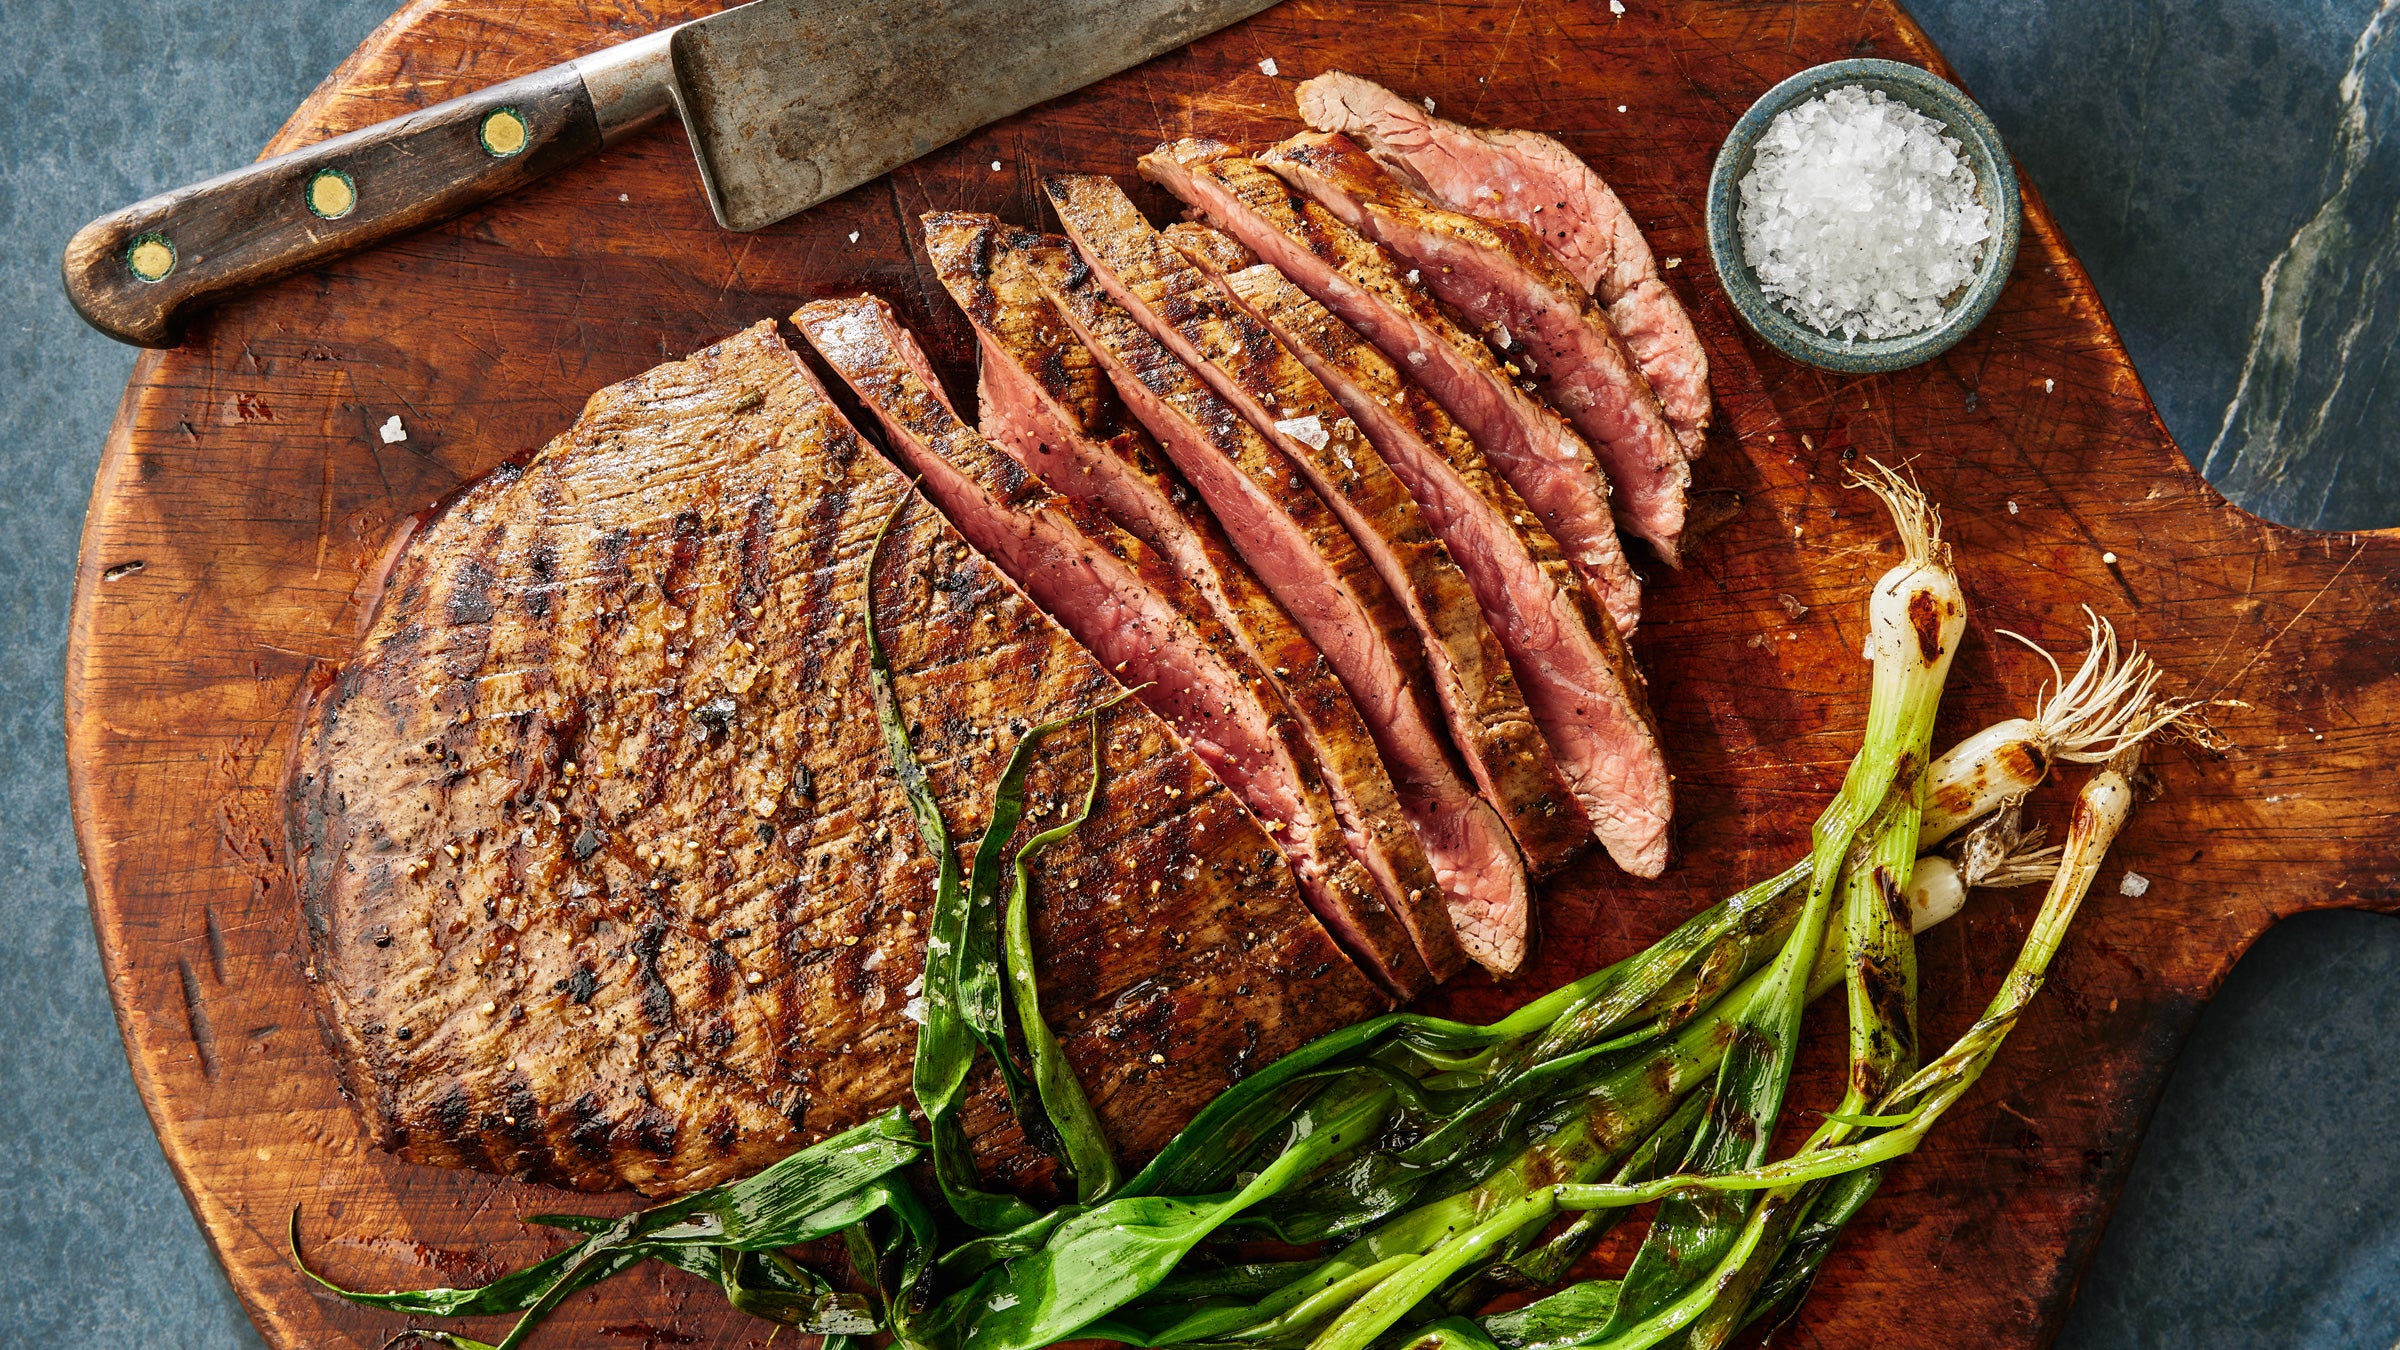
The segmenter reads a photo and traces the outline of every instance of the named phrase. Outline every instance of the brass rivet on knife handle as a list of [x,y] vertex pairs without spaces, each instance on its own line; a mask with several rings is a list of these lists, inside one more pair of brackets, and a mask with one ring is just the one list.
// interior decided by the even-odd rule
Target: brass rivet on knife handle
[[151,233],[138,236],[126,250],[126,265],[136,279],[144,283],[153,283],[163,280],[174,268],[176,257],[172,243],[162,235]]
[[349,174],[337,168],[319,169],[310,179],[306,192],[307,205],[312,213],[324,220],[337,220],[347,216],[355,209],[357,202],[356,185]]
[[485,151],[496,158],[507,158],[522,152],[530,140],[530,130],[519,110],[513,107],[500,107],[486,114],[479,126],[478,139]]
[[602,128],[580,72],[561,65],[258,163],[103,216],[76,233],[61,262],[70,301],[89,323],[119,340],[156,348],[175,344],[184,317],[238,291],[306,270],[395,235],[441,221],[592,154],[602,143]]

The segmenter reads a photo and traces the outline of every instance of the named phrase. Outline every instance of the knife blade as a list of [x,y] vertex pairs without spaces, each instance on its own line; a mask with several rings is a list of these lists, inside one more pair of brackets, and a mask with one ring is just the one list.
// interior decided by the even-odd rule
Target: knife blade
[[743,232],[772,224],[904,164],[995,120],[1114,74],[1270,7],[1276,0],[1050,0],[1030,8],[1018,0],[757,0],[139,202],[90,222],[69,241],[62,262],[66,291],[81,317],[109,336],[140,346],[176,346],[188,317],[237,293],[449,218],[577,162],[674,111],[684,123],[706,197],[719,224]]

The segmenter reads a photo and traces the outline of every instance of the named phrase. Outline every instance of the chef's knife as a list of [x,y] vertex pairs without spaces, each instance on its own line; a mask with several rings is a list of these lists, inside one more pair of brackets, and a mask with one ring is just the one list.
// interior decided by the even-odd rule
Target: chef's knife
[[174,346],[184,317],[225,297],[447,218],[586,157],[673,109],[681,115],[717,222],[734,231],[757,230],[899,166],[986,124],[1139,63],[1269,7],[1275,0],[758,0],[149,199],[93,221],[71,239],[64,256],[65,285],[78,312],[98,330],[137,346]]

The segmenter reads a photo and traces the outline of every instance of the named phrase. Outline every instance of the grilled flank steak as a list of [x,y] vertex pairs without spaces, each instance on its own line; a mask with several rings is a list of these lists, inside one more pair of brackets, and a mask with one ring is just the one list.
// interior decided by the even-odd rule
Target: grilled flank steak
[[896,457],[922,478],[924,490],[970,541],[1168,722],[1274,835],[1312,907],[1349,952],[1394,993],[1411,998],[1434,982],[1409,933],[1346,846],[1316,765],[1272,687],[1161,556],[1093,511],[1081,512],[998,453],[951,410],[928,363],[879,297],[862,296],[810,302],[793,321],[882,424]]
[[1558,413],[1516,385],[1485,343],[1457,325],[1410,268],[1231,146],[1195,137],[1162,145],[1139,160],[1140,170],[1229,234],[1384,352],[1449,413],[1555,538],[1593,596],[1626,635],[1633,631],[1640,613],[1640,580],[1626,559],[1614,524],[1608,482],[1583,439]]
[[1036,272],[1048,297],[1095,355],[1114,388],[1209,508],[1262,583],[1324,655],[1370,731],[1446,895],[1460,890],[1505,898],[1526,888],[1524,869],[1503,821],[1475,792],[1438,731],[1423,656],[1410,627],[1337,519],[1274,448],[1229,404],[1104,291],[1096,273],[1077,256],[1035,254]]
[[1128,421],[1087,350],[1040,290],[1030,255],[1064,255],[1066,240],[1013,229],[986,215],[941,213],[925,217],[925,242],[934,270],[977,330],[981,434],[1061,496],[1092,506],[1165,559],[1279,694],[1320,770],[1347,848],[1371,874],[1388,904],[1400,913],[1435,978],[1456,973],[1461,954],[1440,914],[1439,885],[1364,722],[1328,663],[1242,561],[1189,487],[1172,476],[1155,441]]
[[[1456,563],[1426,527],[1414,500],[1338,402],[1273,333],[1240,310],[1148,224],[1115,181],[1095,174],[1046,178],[1045,193],[1103,289],[1245,417],[1282,457],[1287,495],[1311,493],[1330,509],[1383,582],[1386,594],[1421,640],[1418,649],[1455,746],[1484,796],[1528,855],[1540,856],[1581,836],[1580,823],[1505,659]],[[1488,881],[1507,875],[1506,891],[1523,896],[1522,866],[1502,866],[1489,873],[1473,904],[1508,903]]]
[[1350,225],[1418,268],[1427,286],[1499,346],[1513,350],[1522,342],[1529,371],[1547,396],[1588,439],[1616,491],[1615,507],[1622,527],[1649,540],[1669,563],[1677,561],[1689,480],[1688,450],[1672,429],[1651,385],[1628,354],[1602,308],[1528,226],[1451,211],[1395,177],[1348,136],[1308,132],[1289,139],[1259,157],[1262,163]]
[[1513,221],[1533,231],[1581,285],[1605,304],[1608,319],[1649,382],[1687,455],[1697,458],[1711,414],[1707,357],[1686,310],[1665,283],[1651,248],[1615,191],[1565,145],[1550,136],[1528,131],[1475,129],[1437,117],[1430,110],[1364,78],[1333,70],[1303,82],[1296,92],[1302,118],[1317,131],[1347,133],[1452,210]]
[[[915,994],[934,883],[871,714],[859,624],[867,543],[906,485],[845,423],[768,323],[593,396],[578,423],[519,468],[502,468],[435,511],[399,551],[371,626],[350,661],[313,694],[295,751],[286,822],[311,966],[343,1081],[375,1143],[407,1158],[582,1188],[678,1193],[744,1174],[907,1097]],[[1103,809],[1036,866],[1037,941],[1045,1005],[1113,1140],[1135,1158],[1157,1147],[1207,1096],[1289,1048],[1386,1005],[1301,902],[1272,842],[1154,714],[1128,703],[1106,714]],[[1116,682],[921,503],[901,518],[873,583],[904,706],[955,831],[971,839],[1016,730],[1114,693]],[[986,1082],[967,1123],[992,1182],[1038,1184],[1045,1172]],[[1040,811],[1081,793],[1086,742],[1061,736],[1044,749],[1027,801]]]
[[[1573,581],[1547,532],[1526,514],[1522,500],[1493,476],[1464,430],[1372,346],[1268,264],[1217,274],[1221,285],[1292,350],[1355,419],[1417,500],[1428,525],[1454,556],[1511,665],[1563,778],[1618,864],[1637,875],[1655,876],[1667,863],[1673,795],[1641,677],[1614,626]],[[1471,929],[1522,954],[1525,916],[1481,915],[1479,924],[1460,917],[1462,939]],[[1195,259],[1220,257],[1227,249],[1194,242]]]

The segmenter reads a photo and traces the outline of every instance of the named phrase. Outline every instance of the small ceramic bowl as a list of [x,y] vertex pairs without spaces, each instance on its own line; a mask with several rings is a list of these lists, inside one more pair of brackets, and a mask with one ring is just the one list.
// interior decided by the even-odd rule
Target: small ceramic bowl
[[[1848,59],[1806,69],[1770,89],[1737,121],[1716,158],[1708,193],[1708,235],[1716,269],[1726,293],[1747,325],[1765,342],[1791,358],[1829,371],[1858,374],[1892,371],[1924,362],[1953,346],[1985,317],[2009,277],[2018,245],[2022,209],[2013,166],[1997,130],[1982,111],[1955,86],[1917,67],[1881,59]],[[1959,143],[1976,177],[1980,199],[1991,210],[1992,228],[1976,274],[1947,305],[1944,319],[1929,328],[1893,338],[1848,340],[1823,334],[1795,319],[1762,291],[1745,259],[1738,223],[1741,179],[1751,170],[1756,144],[1772,120],[1783,111],[1833,89],[1852,85],[1878,90],[1937,121]]]

